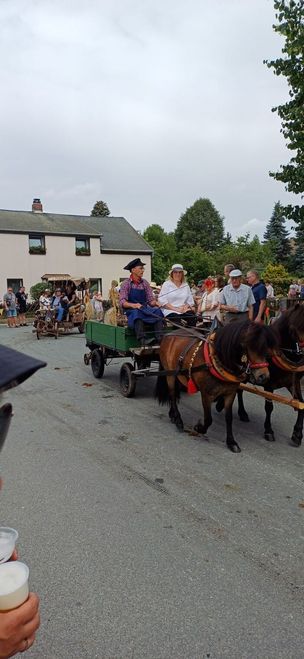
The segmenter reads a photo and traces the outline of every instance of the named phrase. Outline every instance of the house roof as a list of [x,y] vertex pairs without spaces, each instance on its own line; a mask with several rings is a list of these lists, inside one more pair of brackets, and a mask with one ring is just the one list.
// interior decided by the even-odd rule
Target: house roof
[[36,213],[29,211],[0,210],[0,233],[10,233],[21,234],[36,233],[45,235],[99,237],[101,236],[102,251],[149,254],[153,254],[153,249],[129,223],[124,217],[99,217],[45,213]]

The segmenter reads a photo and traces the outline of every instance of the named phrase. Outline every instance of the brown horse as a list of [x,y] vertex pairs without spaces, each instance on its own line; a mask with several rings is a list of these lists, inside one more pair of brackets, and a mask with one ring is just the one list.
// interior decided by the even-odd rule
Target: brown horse
[[163,337],[160,348],[160,371],[165,369],[166,373],[158,376],[156,388],[156,397],[160,404],[170,404],[169,415],[171,422],[176,424],[178,430],[183,431],[183,422],[177,406],[177,401],[179,397],[180,384],[187,386],[189,391],[195,387],[200,391],[204,413],[204,422],[198,421],[195,430],[200,433],[205,434],[212,422],[211,409],[211,403],[222,395],[224,399],[226,426],[226,442],[229,449],[233,452],[240,452],[240,448],[234,439],[232,431],[232,406],[240,382],[248,378],[256,384],[264,384],[269,377],[268,364],[265,360],[269,350],[274,348],[275,342],[271,328],[260,325],[247,320],[228,325],[219,329],[205,341],[190,330],[189,336],[185,336],[185,331],[172,333]]
[[[270,379],[264,386],[265,391],[273,392],[274,390],[282,387],[286,387],[294,398],[303,402],[303,398],[301,388],[301,379],[304,374],[304,305],[298,304],[285,311],[270,325],[276,338],[277,348],[271,358],[269,364]],[[274,441],[275,437],[271,422],[271,416],[273,409],[273,402],[266,400],[265,407],[264,438],[268,441]],[[303,434],[303,427],[304,411],[299,409],[291,440],[292,444],[297,447],[301,445]],[[242,392],[238,391],[238,413],[241,420],[246,421],[250,421],[244,407]]]

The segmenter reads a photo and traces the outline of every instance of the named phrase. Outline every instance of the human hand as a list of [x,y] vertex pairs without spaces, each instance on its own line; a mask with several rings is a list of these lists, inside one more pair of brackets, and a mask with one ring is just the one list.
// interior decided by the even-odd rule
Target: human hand
[[143,306],[139,303],[135,303],[134,305],[134,309],[141,309],[142,307]]
[[30,593],[26,602],[16,609],[9,611],[0,612],[0,659],[7,659],[13,656],[19,652],[24,652],[32,646],[35,640],[35,635],[40,625],[39,606],[39,599],[36,593]]

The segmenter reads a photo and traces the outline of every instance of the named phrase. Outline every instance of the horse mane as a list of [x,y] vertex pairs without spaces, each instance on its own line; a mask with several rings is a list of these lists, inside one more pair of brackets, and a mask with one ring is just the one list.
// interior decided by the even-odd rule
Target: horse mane
[[234,372],[242,367],[242,357],[250,347],[257,355],[265,356],[277,343],[275,335],[270,327],[253,322],[245,319],[245,321],[233,322],[217,330],[215,337],[214,345],[217,356],[223,365],[229,370]]
[[299,303],[297,303],[285,311],[277,318],[274,321],[271,325],[280,342],[284,340],[285,345],[291,346],[290,345],[298,340],[298,333],[304,334],[304,306]]

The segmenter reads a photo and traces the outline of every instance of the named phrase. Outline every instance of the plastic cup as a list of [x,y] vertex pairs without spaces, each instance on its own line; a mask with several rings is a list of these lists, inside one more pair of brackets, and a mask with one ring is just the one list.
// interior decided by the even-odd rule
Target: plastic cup
[[13,561],[0,565],[0,611],[5,611],[17,608],[27,600],[29,593],[29,587],[28,582],[29,574],[29,570],[28,566],[21,562],[17,561]]
[[18,532],[15,529],[7,527],[0,527],[0,563],[4,563],[9,560],[13,553],[18,536]]

